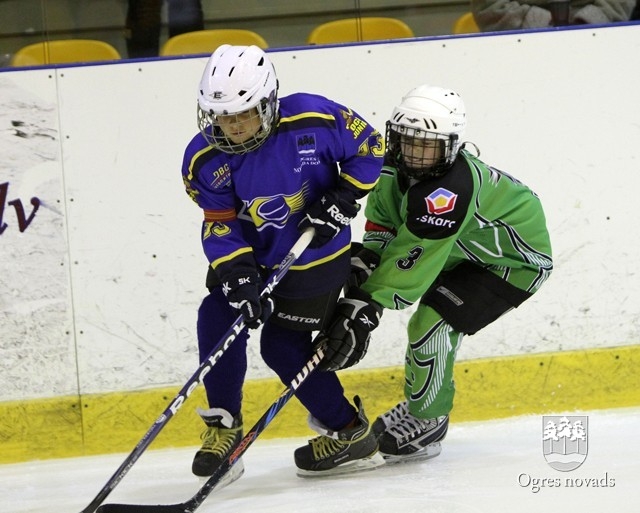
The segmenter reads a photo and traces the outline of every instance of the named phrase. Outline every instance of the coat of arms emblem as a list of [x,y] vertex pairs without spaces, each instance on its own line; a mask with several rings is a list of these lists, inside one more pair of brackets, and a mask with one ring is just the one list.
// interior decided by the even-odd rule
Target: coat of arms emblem
[[543,416],[543,452],[545,459],[550,466],[556,470],[566,472],[577,469],[586,459],[588,450],[588,416]]

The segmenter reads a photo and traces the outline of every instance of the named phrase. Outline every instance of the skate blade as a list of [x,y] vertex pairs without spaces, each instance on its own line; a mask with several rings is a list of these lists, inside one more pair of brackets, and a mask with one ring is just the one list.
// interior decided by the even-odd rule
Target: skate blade
[[395,464],[421,461],[433,458],[437,456],[442,452],[441,442],[436,442],[426,446],[420,450],[408,455],[396,455],[381,453],[384,459],[387,464]]
[[[243,475],[245,468],[242,459],[239,459],[220,480],[212,490],[213,491],[218,491],[224,488],[239,479]],[[207,481],[208,477],[200,477],[200,481],[203,483]]]
[[378,451],[369,457],[356,460],[340,465],[332,469],[315,471],[300,469],[297,470],[297,476],[305,478],[318,478],[348,474],[364,471],[372,470],[385,464],[385,460]]

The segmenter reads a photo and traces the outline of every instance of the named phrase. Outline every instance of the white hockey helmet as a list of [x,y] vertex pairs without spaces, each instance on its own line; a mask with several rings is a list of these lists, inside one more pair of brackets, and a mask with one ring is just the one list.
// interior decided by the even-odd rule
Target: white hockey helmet
[[[278,113],[278,82],[274,67],[264,51],[256,46],[242,46],[222,45],[216,49],[208,60],[199,85],[198,98],[198,125],[201,132],[210,145],[227,153],[241,154],[255,149],[261,145],[271,133],[277,121]],[[260,117],[260,128],[250,139],[241,143],[234,142],[228,138],[220,128],[217,117],[246,113],[255,110],[256,115]]]
[[[466,113],[464,103],[460,96],[452,90],[428,85],[421,85],[408,92],[394,109],[386,127],[386,141],[389,155],[400,172],[411,178],[420,180],[428,177],[441,175],[449,169],[455,160],[462,143],[462,139],[466,125]],[[425,151],[424,146],[431,144],[432,151]],[[427,141],[439,141],[435,143]]]

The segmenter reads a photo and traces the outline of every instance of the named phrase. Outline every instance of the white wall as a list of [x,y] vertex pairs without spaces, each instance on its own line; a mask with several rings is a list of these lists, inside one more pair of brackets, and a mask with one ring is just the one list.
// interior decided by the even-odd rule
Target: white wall
[[[180,169],[183,148],[195,132],[195,91],[205,60],[198,58],[0,73],[0,209],[4,230],[0,236],[0,401],[145,388],[161,385],[182,385],[197,367],[195,328],[196,310],[205,291],[206,262],[198,242],[201,214],[182,189]],[[352,107],[382,132],[385,120],[404,92],[423,82],[456,88],[466,100],[469,122],[467,138],[479,146],[486,161],[520,178],[538,192],[545,206],[554,249],[556,271],[538,294],[518,309],[465,342],[458,359],[632,344],[639,343],[640,307],[635,296],[640,280],[634,264],[639,246],[635,228],[640,222],[635,200],[640,142],[640,69],[635,64],[640,48],[640,26],[622,25],[614,27],[422,40],[344,47],[282,50],[270,53],[279,75],[282,95],[302,90],[324,94]],[[404,329],[410,312],[386,312],[362,367],[400,365],[404,351]],[[20,233],[16,213],[19,199],[27,215],[32,211],[31,197],[42,202],[31,223]],[[272,376],[261,362],[252,344],[250,377]],[[356,224],[356,237],[362,233],[362,218]]]

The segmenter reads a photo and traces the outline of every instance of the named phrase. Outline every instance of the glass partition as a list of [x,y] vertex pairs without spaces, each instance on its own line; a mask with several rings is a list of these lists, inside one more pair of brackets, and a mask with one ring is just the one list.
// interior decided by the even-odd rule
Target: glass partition
[[[480,31],[471,12],[473,5],[480,18],[490,16],[494,25],[486,25],[487,19],[480,20],[485,30],[498,30],[500,22],[507,28],[517,28],[517,20],[507,27],[501,20],[496,26],[495,17],[490,14],[491,0],[259,0],[0,0],[0,68],[18,64],[15,56],[25,46],[40,43],[32,57],[17,61],[33,65],[37,59],[53,62],[63,56],[67,62],[77,62],[85,50],[79,50],[76,56],[69,47],[56,44],[42,47],[41,42],[83,39],[102,41],[111,47],[110,54],[103,48],[97,50],[99,55],[91,58],[96,60],[108,58],[115,52],[121,59],[152,58],[163,55],[162,48],[168,39],[179,34],[201,30],[238,30],[255,32],[263,41],[263,46],[271,48],[295,47],[309,44],[309,36],[318,25],[344,18],[361,19],[375,17],[395,18],[406,25],[415,37],[433,36]],[[638,18],[631,15],[634,0],[619,0],[621,7],[612,22]],[[375,38],[363,24],[357,26],[355,40],[365,40]],[[557,1],[536,0],[536,8],[545,8],[549,5],[557,5]],[[575,18],[577,12],[572,9],[569,24],[590,22]],[[196,46],[187,53],[204,53]],[[239,40],[232,40],[233,44],[246,44]]]
[[[68,48],[58,49],[53,45],[36,47],[37,56],[30,60],[16,59],[15,54],[26,46],[52,41],[85,39],[101,41],[111,46],[122,59],[158,57],[164,44],[172,36],[196,30],[238,29],[252,31],[260,35],[268,48],[307,46],[310,33],[320,24],[344,18],[385,17],[397,18],[407,26],[416,37],[450,33],[454,22],[460,15],[469,10],[468,0],[424,0],[417,2],[394,0],[182,0],[0,0],[0,67],[31,64],[41,56],[48,62],[56,62],[56,52],[65,52],[68,62],[75,58]],[[367,29],[358,26],[357,39],[366,39]]]

